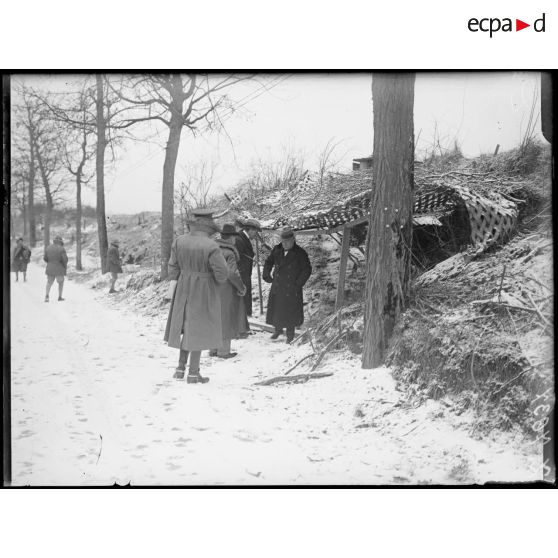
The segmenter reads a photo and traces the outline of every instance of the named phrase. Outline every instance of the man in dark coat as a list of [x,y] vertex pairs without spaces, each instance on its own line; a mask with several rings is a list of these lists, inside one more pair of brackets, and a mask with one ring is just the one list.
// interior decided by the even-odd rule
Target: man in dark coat
[[58,301],[66,300],[62,296],[63,292],[64,280],[67,270],[68,257],[63,246],[63,242],[60,236],[57,236],[49,246],[45,249],[44,260],[47,264],[45,272],[47,276],[47,280],[45,302],[49,302],[49,293],[55,279],[58,283],[58,290],[59,292]]
[[296,243],[293,229],[284,229],[281,234],[281,243],[275,246],[265,262],[263,272],[263,279],[267,282],[272,284],[269,296],[266,319],[266,323],[273,325],[276,329],[271,338],[276,340],[283,332],[286,327],[287,343],[291,343],[294,338],[294,328],[303,324],[304,319],[303,306],[303,287],[313,271],[306,251]]
[[234,239],[238,234],[233,224],[224,224],[221,233],[221,238],[216,241],[220,247],[228,267],[228,280],[220,286],[222,333],[223,341],[218,350],[210,351],[210,355],[225,359],[234,357],[238,354],[231,351],[231,340],[240,338],[248,328],[248,324],[244,304],[245,286],[242,281],[238,269],[239,256],[234,244]]
[[238,270],[243,283],[246,287],[246,292],[244,296],[245,306],[247,316],[252,316],[252,284],[251,280],[254,261],[254,249],[252,243],[257,234],[261,229],[260,223],[254,219],[249,219],[242,222],[242,230],[235,240],[235,246],[239,256]]
[[26,276],[27,266],[30,260],[31,252],[29,248],[24,244],[23,238],[19,237],[16,242],[16,246],[14,250],[12,260],[13,268],[16,274],[16,282],[19,278],[19,272],[23,272],[23,281],[26,282]]
[[115,289],[115,283],[117,279],[119,273],[122,273],[122,269],[121,260],[119,253],[119,240],[113,240],[109,246],[107,253],[107,258],[108,270],[111,274],[110,287],[109,294],[117,292]]
[[186,365],[189,358],[188,383],[207,383],[209,379],[200,375],[200,358],[202,349],[212,349],[221,345],[222,341],[221,299],[218,287],[227,281],[229,273],[226,261],[217,243],[210,237],[219,232],[219,228],[213,219],[211,210],[199,209],[192,212],[193,217],[189,224],[190,232],[180,236],[174,240],[168,265],[170,288],[167,298],[172,298],[164,339],[168,342],[168,346],[180,349],[179,363],[174,375],[175,379],[183,379]]

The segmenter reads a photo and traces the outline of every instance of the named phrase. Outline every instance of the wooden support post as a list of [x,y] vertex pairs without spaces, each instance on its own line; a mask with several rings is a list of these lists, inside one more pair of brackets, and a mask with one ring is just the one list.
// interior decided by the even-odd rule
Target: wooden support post
[[341,249],[340,264],[338,280],[338,284],[335,308],[336,311],[340,309],[343,305],[344,299],[344,289],[347,266],[350,248],[350,240],[351,228],[346,225],[343,230],[343,236]]
[[260,266],[259,235],[257,235],[255,241],[256,239],[256,261],[258,281],[259,294],[260,312],[260,316],[264,314],[263,305],[262,283]]

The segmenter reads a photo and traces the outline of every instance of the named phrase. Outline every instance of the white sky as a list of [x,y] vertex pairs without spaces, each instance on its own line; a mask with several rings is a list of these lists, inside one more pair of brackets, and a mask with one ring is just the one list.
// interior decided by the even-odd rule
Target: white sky
[[[353,158],[371,155],[373,146],[371,80],[371,74],[354,73],[350,74],[317,74],[273,75],[268,78],[280,83],[270,91],[262,92],[225,121],[230,141],[223,133],[193,137],[187,128],[183,131],[175,179],[177,184],[187,167],[205,160],[216,164],[215,192],[226,191],[250,172],[251,164],[258,159],[275,160],[287,149],[303,153],[307,169],[316,169],[318,156],[329,140],[341,141],[337,154],[342,155],[341,168],[350,170]],[[418,73],[416,78],[414,114],[418,156],[432,144],[436,126],[442,146],[451,148],[456,139],[467,158],[494,151],[496,143],[502,151],[516,147],[527,122],[533,95],[539,95],[539,73],[492,73]],[[157,143],[129,143],[117,153],[117,162],[107,170],[106,187],[107,213],[131,213],[160,210],[162,174],[166,128],[161,122]],[[25,81],[62,87],[68,76],[53,76],[46,80],[27,75]],[[260,87],[254,83],[238,87],[231,96],[241,101]],[[86,203],[94,204],[93,190],[83,196]],[[536,129],[540,138],[540,117]],[[540,101],[537,105],[537,116],[540,111]]]

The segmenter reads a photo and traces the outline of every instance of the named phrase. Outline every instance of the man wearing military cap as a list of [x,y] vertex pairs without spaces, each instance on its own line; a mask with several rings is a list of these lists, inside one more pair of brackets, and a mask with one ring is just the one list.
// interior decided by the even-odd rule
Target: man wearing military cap
[[121,260],[119,252],[119,241],[115,239],[111,242],[107,252],[107,256],[108,270],[111,275],[109,294],[117,292],[115,289],[115,284],[119,273],[122,273],[122,269]]
[[180,349],[179,363],[174,375],[175,379],[183,379],[187,361],[189,361],[188,383],[207,383],[209,379],[200,375],[200,358],[202,350],[220,347],[222,342],[221,307],[219,284],[226,282],[228,278],[227,264],[218,244],[210,237],[219,232],[219,228],[213,219],[211,209],[197,209],[192,212],[192,218],[188,221],[190,232],[176,238],[172,245],[168,267],[170,282],[168,298],[172,298],[164,339],[168,342],[168,346]]
[[262,276],[265,281],[271,284],[266,317],[266,323],[274,325],[275,331],[270,338],[277,339],[283,332],[283,328],[286,328],[286,342],[291,343],[294,338],[294,328],[303,324],[304,319],[303,304],[303,286],[311,275],[312,269],[307,252],[296,243],[294,232],[291,228],[286,228],[281,231],[281,242],[272,249],[271,253],[265,262]]
[[60,236],[56,236],[53,241],[45,250],[43,259],[47,264],[45,272],[47,279],[45,302],[49,302],[49,296],[50,290],[55,280],[57,281],[59,294],[58,301],[64,301],[63,292],[64,281],[67,270],[68,258],[65,250],[63,246],[63,241]]
[[261,224],[255,219],[250,218],[240,221],[242,229],[240,233],[235,240],[235,246],[239,256],[238,270],[243,283],[246,287],[246,292],[244,296],[245,307],[247,316],[252,316],[252,283],[251,279],[254,262],[254,250],[252,241],[261,230]]

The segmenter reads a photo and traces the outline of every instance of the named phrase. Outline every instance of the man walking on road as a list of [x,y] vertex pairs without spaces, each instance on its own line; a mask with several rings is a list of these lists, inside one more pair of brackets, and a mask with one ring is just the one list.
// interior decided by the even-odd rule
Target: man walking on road
[[119,240],[113,240],[110,245],[107,252],[107,256],[108,270],[111,274],[110,287],[109,294],[116,293],[115,286],[116,281],[119,273],[122,273],[121,259],[119,253]]
[[296,243],[293,229],[284,229],[281,234],[281,243],[275,246],[265,262],[263,272],[263,279],[267,282],[272,284],[269,296],[266,319],[266,323],[274,325],[275,331],[270,338],[277,339],[283,332],[283,328],[286,328],[286,342],[291,343],[294,338],[295,327],[302,325],[304,319],[303,306],[303,287],[311,274],[312,268],[306,251]]
[[23,272],[23,281],[26,282],[26,278],[27,266],[30,260],[31,250],[25,245],[22,237],[17,239],[15,250],[14,248],[12,262],[13,268],[16,274],[16,281],[20,280],[19,279],[19,272]]
[[202,350],[220,347],[222,343],[221,304],[219,285],[228,280],[227,263],[217,243],[210,237],[220,231],[212,216],[212,211],[207,209],[199,209],[192,212],[193,218],[189,223],[190,233],[179,236],[172,244],[171,253],[168,265],[170,284],[167,298],[172,298],[164,339],[168,342],[168,346],[180,349],[179,363],[174,375],[175,379],[183,379],[188,358],[189,362],[188,383],[207,383],[209,379],[200,375],[200,359]]
[[64,248],[62,238],[58,236],[54,238],[54,239],[52,244],[45,249],[44,260],[47,264],[45,272],[47,276],[47,280],[45,302],[49,302],[49,293],[55,279],[58,283],[58,290],[59,292],[58,301],[62,301],[66,300],[62,297],[63,291],[64,281],[67,270],[68,257]]

